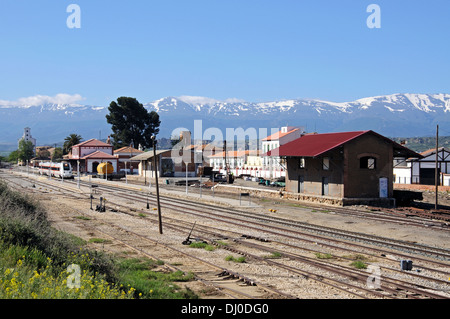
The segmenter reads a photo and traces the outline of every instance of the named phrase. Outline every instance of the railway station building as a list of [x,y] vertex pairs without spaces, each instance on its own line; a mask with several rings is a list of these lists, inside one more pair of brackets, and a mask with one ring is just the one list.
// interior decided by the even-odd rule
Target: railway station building
[[80,172],[87,173],[97,173],[97,168],[100,163],[108,162],[114,167],[114,172],[118,172],[118,157],[114,155],[113,146],[109,144],[96,139],[91,139],[72,146],[72,152],[65,159],[70,162],[75,172],[76,171],[79,163]]
[[286,196],[295,199],[342,205],[351,204],[364,204],[390,206],[396,205],[393,199],[393,161],[394,157],[417,157],[421,159],[421,155],[373,131],[361,131],[305,135],[266,153],[267,156],[274,156],[284,158],[286,162]]
[[137,155],[144,153],[144,151],[129,146],[127,147],[123,147],[116,150],[114,150],[114,155],[118,157],[118,171],[127,171],[127,174],[137,174],[140,161],[131,161],[131,158]]

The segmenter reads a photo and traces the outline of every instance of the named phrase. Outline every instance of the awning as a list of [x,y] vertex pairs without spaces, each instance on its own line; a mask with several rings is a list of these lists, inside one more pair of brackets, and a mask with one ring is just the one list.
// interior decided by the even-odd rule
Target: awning
[[[131,158],[130,157],[130,161],[146,161],[153,158],[154,154],[153,150],[138,155]],[[165,150],[156,150],[156,156],[172,150]]]

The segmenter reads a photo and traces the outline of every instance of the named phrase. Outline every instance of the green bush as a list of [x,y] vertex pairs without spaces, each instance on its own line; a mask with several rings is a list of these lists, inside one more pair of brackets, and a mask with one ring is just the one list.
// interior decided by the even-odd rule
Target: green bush
[[[105,298],[109,299],[136,298],[194,298],[198,297],[189,289],[182,289],[173,284],[174,281],[188,281],[195,277],[191,274],[185,274],[180,272],[166,273],[151,271],[154,265],[161,265],[162,261],[125,261],[114,259],[102,252],[87,250],[84,246],[86,242],[79,238],[59,231],[53,228],[47,218],[46,211],[36,202],[32,198],[10,190],[4,182],[0,181],[0,298],[14,298],[27,299],[44,298],[49,299],[60,298]],[[79,266],[80,287],[74,287],[70,283],[72,273],[68,271],[68,266],[73,264]]]

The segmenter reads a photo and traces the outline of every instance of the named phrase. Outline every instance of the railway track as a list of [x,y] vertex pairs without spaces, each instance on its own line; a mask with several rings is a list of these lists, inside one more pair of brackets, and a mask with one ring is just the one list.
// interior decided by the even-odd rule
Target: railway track
[[[297,203],[288,201],[284,201],[281,199],[273,199],[274,206],[283,203],[289,206],[305,208],[320,211],[330,211],[334,214],[339,214],[349,216],[361,217],[367,219],[379,221],[383,221],[403,225],[409,225],[417,227],[444,229],[450,229],[450,215],[443,210],[432,213],[427,213],[420,209],[410,209],[404,208],[392,209],[388,209],[376,207],[368,207],[365,209],[354,207],[351,208],[347,207],[329,206],[322,204],[306,203],[308,202]],[[204,193],[208,193],[208,190],[203,190]],[[220,196],[226,196],[224,193]],[[233,197],[230,193],[227,195]],[[168,188],[175,189],[174,187],[170,187]]]
[[[252,213],[219,208],[214,206],[175,200],[175,199],[164,198],[162,202],[163,208],[177,211],[185,217],[189,214],[191,218],[204,220],[215,218],[222,218],[222,222],[233,228],[243,227],[247,229],[252,228],[265,236],[256,239],[260,242],[266,242],[273,246],[265,247],[260,243],[258,247],[246,240],[235,240],[235,244],[223,249],[232,249],[236,253],[246,255],[255,261],[263,262],[295,274],[304,278],[308,278],[342,291],[352,294],[357,297],[369,296],[383,298],[440,298],[441,294],[428,291],[403,282],[391,283],[387,286],[390,279],[383,273],[383,292],[369,291],[363,287],[368,276],[366,272],[355,273],[355,270],[336,265],[332,265],[328,262],[319,262],[315,259],[287,250],[281,246],[288,246],[287,239],[301,241],[305,240],[300,237],[306,234],[294,231],[309,225],[301,225],[277,218],[263,218]],[[112,209],[119,207],[125,213],[129,207],[119,204],[116,199],[131,200],[136,203],[143,203],[147,201],[146,195],[132,195],[120,188],[101,185],[103,192],[112,192],[107,196],[115,199],[108,202]],[[265,252],[276,251],[284,259],[321,270],[321,272],[309,272],[293,266],[272,259],[262,258],[256,254],[248,253],[251,249]],[[201,225],[202,233],[196,229],[195,234],[208,242],[215,243],[212,238],[222,236],[227,232],[234,238],[238,238],[238,233],[233,234],[231,230],[215,229],[210,226]],[[165,217],[164,226],[180,232],[185,232],[189,229],[191,224],[182,226],[183,220],[178,219],[171,222]],[[273,239],[267,240],[267,235],[280,237],[284,231],[291,234],[284,237],[284,242],[277,242],[278,248],[273,247],[275,242]],[[448,251],[436,249],[432,254],[436,258],[440,253],[442,258],[448,258]],[[322,238],[331,236],[332,229],[320,229]],[[435,266],[444,267],[449,267],[449,264],[433,262]],[[291,249],[302,250],[299,244],[292,244]],[[338,274],[345,279],[339,281],[332,278]],[[348,283],[348,279],[359,282],[359,286]],[[425,249],[429,253],[430,248],[417,246],[413,249]],[[245,235],[245,239],[253,239],[257,237]],[[141,210],[140,214],[145,213],[152,217],[152,214]],[[318,237],[309,240],[318,243]],[[367,243],[358,245],[367,249]],[[366,239],[360,241],[374,241],[374,238]],[[330,244],[333,249],[343,249]],[[342,286],[342,281],[347,281],[347,285]],[[227,213],[227,220],[221,217]],[[319,231],[308,229],[309,233]],[[47,181],[42,181],[43,186],[47,185]],[[249,227],[249,219],[254,221]],[[321,248],[328,244],[320,243]],[[341,237],[344,235],[340,234],[333,237]],[[437,280],[442,285],[446,282]],[[240,251],[237,246],[245,248]],[[276,233],[273,228],[279,228]],[[375,249],[378,253],[383,250]],[[60,186],[56,186],[55,193]],[[60,190],[62,195],[66,192]]]
[[[92,220],[97,218],[79,211],[77,213],[83,215],[90,222],[77,218],[75,223],[82,224],[84,228],[88,229],[93,233],[98,233],[107,238],[152,259],[165,261],[164,268],[171,271],[181,271],[184,273],[195,273],[195,279],[225,295],[227,298],[238,299],[251,299],[267,297],[272,298],[292,299],[293,297],[276,289],[257,282],[238,273],[202,259],[193,254],[187,253],[171,245],[163,243],[159,240],[152,239],[145,235],[139,234],[136,230],[115,224],[104,219],[99,220],[96,226],[92,226]],[[24,180],[30,182],[30,186],[25,186],[11,178],[6,177],[0,170],[0,179],[7,180],[7,183],[22,191],[30,191],[33,193],[39,193],[51,191],[52,194],[59,194],[65,197],[77,200],[83,199],[86,200],[86,196],[82,194],[73,193],[73,189],[56,185],[49,184],[48,180],[34,181]],[[132,228],[137,228],[137,225],[133,225]],[[19,179],[23,180],[23,175]]]
[[[285,250],[277,251],[272,247],[265,247],[261,245],[240,240],[238,242],[238,246],[246,247],[243,251],[235,247],[229,247],[211,240],[211,236],[215,237],[224,238],[223,232],[217,233],[211,233],[211,226],[208,231],[200,231],[204,234],[207,233],[208,237],[202,236],[197,233],[197,239],[201,238],[204,241],[208,241],[220,247],[261,262],[266,263],[279,268],[282,268],[306,278],[317,281],[318,283],[327,285],[360,298],[367,298],[367,294],[382,298],[444,298],[441,294],[424,290],[425,287],[418,288],[409,282],[405,281],[392,279],[388,277],[383,276],[383,285],[375,291],[365,288],[364,285],[367,284],[367,273],[353,269],[340,265],[333,265],[328,263],[320,262],[312,258],[286,252]],[[268,253],[278,252],[284,259],[291,261],[299,261],[310,265],[316,268],[320,268],[332,274],[324,275],[305,270],[304,267],[295,267],[256,255],[249,253],[249,247],[259,250],[258,252],[264,251]],[[188,231],[191,225],[179,226],[184,221],[178,220],[174,221],[172,217],[170,222],[165,221],[165,227],[169,226],[172,230],[183,231]],[[332,277],[337,274],[345,278],[356,280],[361,284],[359,286],[347,282],[343,284],[342,280],[338,280]],[[244,281],[253,283],[252,279],[244,279]],[[355,292],[362,291],[365,295]],[[446,282],[437,280],[441,284]],[[157,223],[156,219],[152,222]]]
[[[390,239],[378,236],[346,231],[328,227],[315,225],[302,222],[289,220],[274,216],[263,215],[256,213],[228,208],[224,208],[213,205],[169,197],[164,196],[160,196],[161,204],[168,208],[184,211],[189,207],[189,212],[202,213],[207,215],[198,215],[199,217],[210,218],[215,217],[221,219],[227,218],[237,224],[248,222],[248,219],[255,220],[254,224],[260,227],[267,227],[267,224],[271,224],[270,229],[278,229],[282,232],[288,231],[300,236],[304,233],[297,232],[293,229],[300,229],[309,233],[314,233],[326,236],[374,245],[382,247],[388,247],[407,252],[416,253],[420,253],[426,256],[435,256],[444,260],[450,260],[450,251],[445,249],[421,245],[413,243]],[[100,189],[109,190],[114,193],[113,197],[120,197],[124,199],[132,199],[144,203],[154,203],[156,199],[155,194],[139,194],[139,191],[132,194],[120,187],[107,185],[102,185]],[[322,239],[319,235],[315,239]],[[83,182],[84,186],[89,183]],[[276,227],[280,225],[284,227]]]

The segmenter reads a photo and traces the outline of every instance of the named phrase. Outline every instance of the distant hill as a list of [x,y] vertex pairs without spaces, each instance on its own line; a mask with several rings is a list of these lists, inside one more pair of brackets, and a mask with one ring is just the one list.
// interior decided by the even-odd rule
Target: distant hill
[[[414,151],[419,152],[419,153],[430,149],[434,149],[436,146],[436,137],[424,137],[402,138],[396,137],[391,139],[398,143],[402,141],[406,141],[405,146]],[[450,149],[450,136],[439,137],[438,147],[446,147]]]

